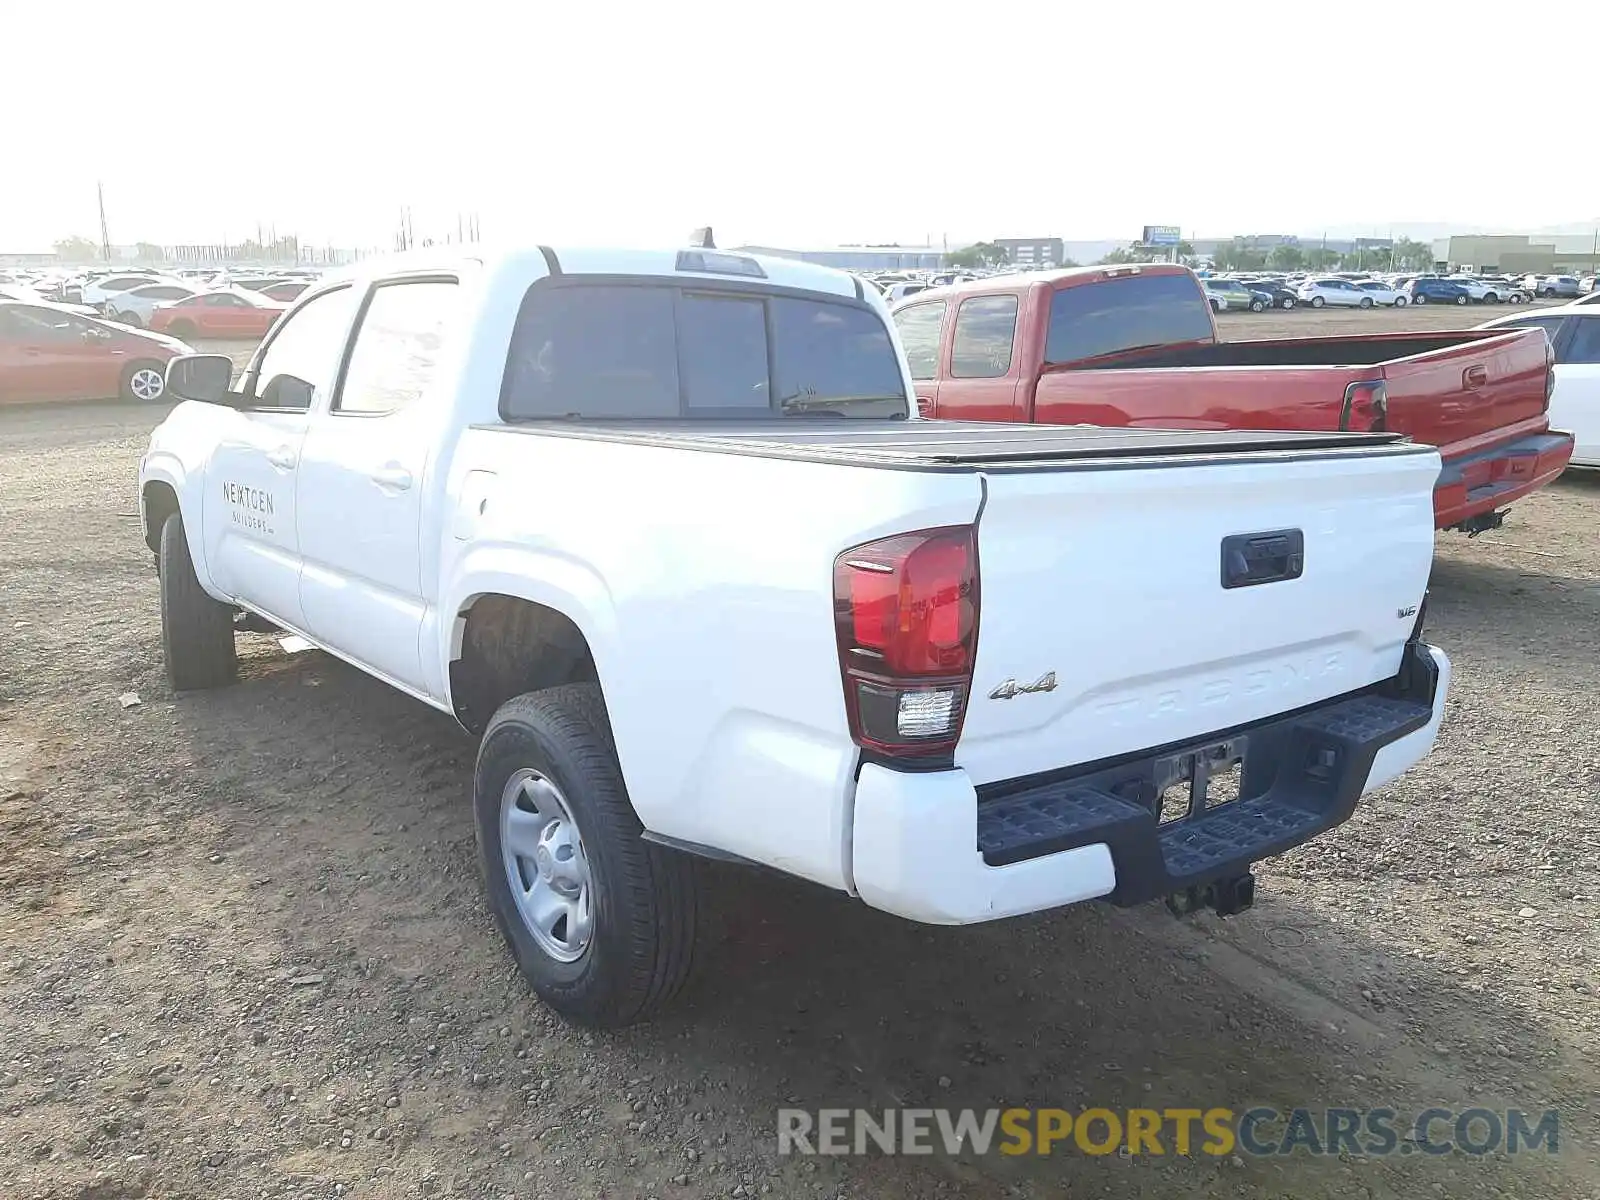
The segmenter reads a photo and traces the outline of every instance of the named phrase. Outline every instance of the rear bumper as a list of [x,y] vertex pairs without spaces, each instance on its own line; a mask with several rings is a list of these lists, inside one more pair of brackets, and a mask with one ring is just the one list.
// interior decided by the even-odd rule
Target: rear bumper
[[1573,436],[1563,432],[1542,432],[1446,461],[1434,490],[1435,528],[1448,529],[1469,519],[1495,511],[1551,482],[1568,466],[1573,450]]
[[[852,861],[855,890],[868,905],[928,924],[965,924],[1018,915],[1100,897],[1131,905],[1238,874],[1260,859],[1301,844],[1348,819],[1362,794],[1388,783],[1428,754],[1436,739],[1448,691],[1451,668],[1444,652],[1419,643],[1408,648],[1409,665],[1389,684],[1193,744],[1194,749],[1225,738],[1248,740],[1248,771],[1239,801],[1161,826],[1147,803],[1157,754],[1067,776],[977,791],[962,770],[913,774],[866,763],[861,769],[854,811]],[[1158,757],[1168,759],[1185,747],[1164,747]]]

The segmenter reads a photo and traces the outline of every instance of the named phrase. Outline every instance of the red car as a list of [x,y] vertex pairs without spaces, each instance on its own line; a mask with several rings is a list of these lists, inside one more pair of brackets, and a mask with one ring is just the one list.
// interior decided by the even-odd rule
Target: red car
[[208,292],[156,308],[147,323],[151,330],[170,333],[179,338],[258,339],[264,337],[279,315],[288,308],[286,304],[241,289]]
[[49,304],[0,300],[0,403],[121,398],[145,402],[159,400],[163,393],[166,362],[175,356],[194,352],[178,339],[88,318]]

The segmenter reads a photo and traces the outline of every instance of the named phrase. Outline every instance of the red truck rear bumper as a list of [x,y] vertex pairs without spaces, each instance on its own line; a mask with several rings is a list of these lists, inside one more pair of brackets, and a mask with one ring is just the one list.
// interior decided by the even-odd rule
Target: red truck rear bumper
[[1436,529],[1447,529],[1489,514],[1549,483],[1566,469],[1573,450],[1573,437],[1569,433],[1542,432],[1445,460],[1434,494]]

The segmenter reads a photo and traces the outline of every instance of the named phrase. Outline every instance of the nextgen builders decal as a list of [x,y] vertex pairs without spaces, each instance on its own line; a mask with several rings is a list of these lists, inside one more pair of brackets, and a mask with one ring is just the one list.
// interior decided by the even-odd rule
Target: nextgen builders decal
[[236,526],[270,535],[274,530],[270,518],[275,514],[273,493],[265,489],[251,487],[231,481],[222,481],[221,485],[224,499],[229,506],[231,519]]
[[1258,1107],[1240,1111],[1229,1108],[1106,1109],[1009,1108],[1005,1109],[778,1109],[779,1154],[823,1155],[906,1154],[1046,1155],[1075,1152],[1089,1155],[1276,1156],[1300,1153],[1312,1156],[1376,1156],[1559,1152],[1559,1121],[1557,1111],[1428,1108],[1408,1117],[1391,1108],[1279,1109]]

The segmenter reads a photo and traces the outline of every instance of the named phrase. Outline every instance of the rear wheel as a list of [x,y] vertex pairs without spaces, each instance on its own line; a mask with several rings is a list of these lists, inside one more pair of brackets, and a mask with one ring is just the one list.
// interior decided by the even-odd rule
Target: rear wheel
[[132,327],[141,327],[143,323],[137,312],[129,311],[112,313],[112,319]]
[[1319,296],[1313,296],[1309,302],[1311,307],[1315,309],[1319,309],[1323,307],[1325,303],[1324,297]]
[[615,1028],[646,1017],[674,996],[690,974],[696,926],[696,880],[693,862],[682,854],[645,841],[622,778],[601,693],[596,685],[580,683],[524,694],[504,703],[489,723],[479,751],[474,786],[475,823],[480,862],[491,912],[522,973],[545,1003],[574,1022]]
[[121,382],[119,396],[126,401],[149,403],[159,400],[165,393],[163,364],[152,361],[141,361],[132,364],[125,370]]
[[1285,297],[1281,302],[1281,307],[1285,310],[1289,310],[1295,307],[1295,299],[1291,297]]
[[1221,311],[1221,304],[1214,297],[1209,300],[1211,309],[1214,314]]
[[1464,294],[1455,297],[1455,303],[1459,306],[1463,306],[1469,303],[1470,297]]
[[1408,302],[1404,294],[1396,297],[1394,304],[1398,308],[1405,307]]
[[1427,298],[1424,293],[1418,292],[1414,298],[1413,303],[1420,306],[1426,304]]
[[188,340],[193,338],[196,332],[196,327],[192,322],[186,319],[177,319],[171,325],[168,331],[173,336],[183,340]]
[[1250,305],[1250,311],[1259,313],[1264,310],[1265,306],[1264,302],[1258,299],[1259,300],[1253,300]]
[[1359,302],[1358,307],[1362,309],[1369,309],[1373,307],[1373,302],[1371,297],[1363,297]]
[[158,568],[161,603],[162,642],[168,680],[175,691],[202,689],[224,684],[234,677],[237,666],[232,609],[208,596],[196,578],[180,514],[168,517],[161,530]]

